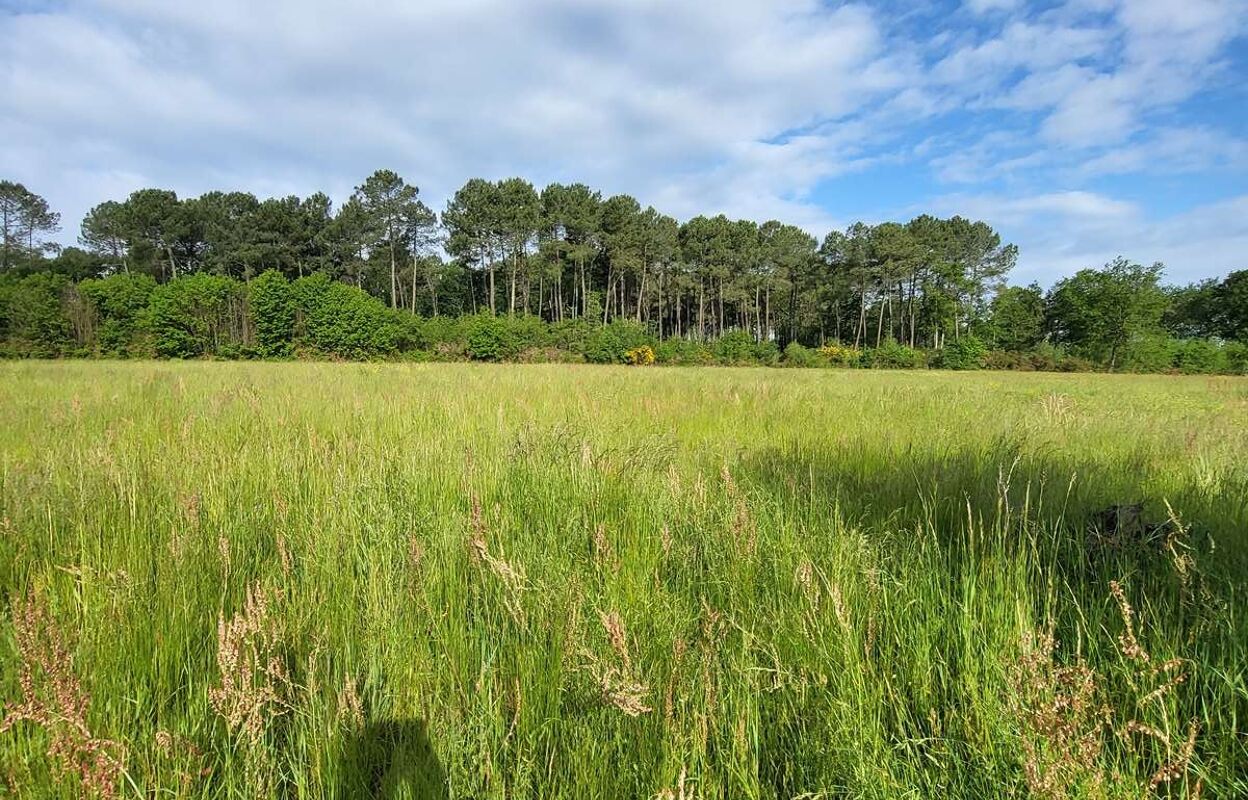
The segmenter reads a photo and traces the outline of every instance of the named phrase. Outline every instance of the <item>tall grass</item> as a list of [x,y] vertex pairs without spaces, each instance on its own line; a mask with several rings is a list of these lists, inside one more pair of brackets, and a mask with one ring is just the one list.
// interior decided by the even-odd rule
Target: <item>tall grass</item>
[[[66,799],[96,788],[119,797],[776,798],[1248,796],[1248,626],[1241,612],[1248,563],[1248,381],[1222,378],[645,369],[551,366],[66,363],[0,363],[0,698],[7,702],[0,742],[0,795]],[[1105,510],[1141,501],[1141,512]]]

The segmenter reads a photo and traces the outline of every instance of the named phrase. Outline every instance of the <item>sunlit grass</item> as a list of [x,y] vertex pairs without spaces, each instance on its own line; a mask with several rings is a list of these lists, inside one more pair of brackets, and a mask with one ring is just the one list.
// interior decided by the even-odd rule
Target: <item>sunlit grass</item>
[[[1083,796],[1234,796],[1248,793],[1247,626],[1239,610],[1248,569],[1248,380],[1202,378],[535,366],[73,362],[0,364],[0,698],[23,701],[14,615],[33,601],[65,643],[90,705],[83,722],[123,772],[115,791],[123,797],[356,797],[371,791],[414,797],[697,798]],[[78,797],[82,789],[47,752],[56,725],[23,720],[0,735],[0,787],[23,797]],[[1140,502],[1154,539],[1111,542],[1088,527],[1107,507]],[[1109,581],[1121,582],[1142,657],[1118,640],[1127,630]],[[36,665],[34,695],[54,706]]]

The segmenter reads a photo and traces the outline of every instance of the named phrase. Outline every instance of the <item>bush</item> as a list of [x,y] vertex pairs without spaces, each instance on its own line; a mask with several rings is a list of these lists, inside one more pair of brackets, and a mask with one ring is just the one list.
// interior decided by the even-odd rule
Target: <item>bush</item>
[[646,366],[654,363],[656,359],[654,350],[648,344],[628,350],[625,355],[625,362],[631,365],[638,366]]
[[584,317],[563,320],[549,324],[549,336],[552,345],[566,351],[582,354],[586,351],[587,345],[595,329],[593,325]]
[[142,324],[151,296],[158,286],[151,276],[140,274],[118,274],[106,278],[86,280],[79,284],[79,291],[93,309],[96,318],[95,343],[96,349],[103,354],[121,357],[140,355],[148,350],[143,341],[145,331]]
[[292,294],[296,299],[296,316],[300,321],[296,327],[302,329],[299,343],[320,353],[345,358],[371,358],[396,352],[404,341],[410,344],[420,335],[412,326],[418,325],[418,319],[407,313],[393,310],[361,289],[333,281],[317,282],[300,285],[304,278],[292,283]]
[[1033,371],[1037,368],[1033,365],[1032,353],[1024,352],[994,349],[986,353],[983,364],[985,369],[994,370]]
[[1226,365],[1226,371],[1231,374],[1243,375],[1248,373],[1248,343],[1234,341],[1223,344],[1223,355]]
[[1173,368],[1178,348],[1178,342],[1171,337],[1163,334],[1136,337],[1122,352],[1119,362],[1119,368],[1126,371],[1155,373],[1168,371]]
[[18,280],[6,280],[0,287],[0,328],[5,336],[5,349],[8,354],[21,357],[49,358],[66,354],[74,345],[71,324],[63,310],[64,295],[72,285],[66,277],[50,273],[35,273]]
[[292,349],[295,325],[295,303],[289,281],[280,273],[274,270],[268,270],[250,282],[248,289],[249,311],[255,334],[257,353],[263,357],[272,358],[289,356]]
[[595,329],[586,342],[584,355],[587,361],[594,363],[625,363],[628,351],[635,348],[646,346],[653,348],[655,341],[643,325],[632,321],[618,320]]
[[903,345],[893,340],[889,340],[877,348],[864,350],[861,357],[862,366],[878,369],[911,369],[922,368],[926,366],[926,355],[923,351]]
[[159,286],[151,293],[148,307],[143,317],[143,325],[152,336],[155,353],[162,357],[185,358],[216,354],[229,355],[238,354],[246,336],[247,321],[245,287],[233,279],[201,273],[194,273]]
[[420,328],[419,347],[437,355],[445,353],[458,352],[462,354],[466,347],[465,318],[461,317],[434,316],[424,320]]
[[716,358],[720,361],[727,364],[746,364],[756,362],[757,356],[756,343],[752,335],[744,331],[732,331],[721,336],[713,342],[711,349]]
[[953,370],[978,370],[984,367],[988,351],[986,345],[979,339],[971,334],[946,343],[943,349],[938,352],[936,359],[936,364],[939,368]]
[[786,366],[801,367],[818,367],[823,363],[818,352],[806,347],[795,341],[788,344],[784,349],[783,362]]
[[837,367],[856,367],[862,365],[862,352],[856,348],[842,345],[838,343],[829,343],[820,347],[818,353],[829,365]]
[[502,319],[487,312],[483,312],[468,318],[466,326],[466,353],[471,359],[486,361],[499,361],[517,351],[513,342],[509,341],[509,331]]
[[1173,367],[1186,374],[1205,374],[1224,373],[1230,371],[1226,351],[1210,341],[1203,339],[1189,339],[1177,341],[1174,351]]
[[663,340],[655,349],[657,363],[675,365],[693,365],[708,364],[714,362],[714,357],[709,349],[703,344],[680,337],[674,337]]
[[527,314],[514,316],[500,317],[507,329],[506,341],[511,345],[506,357],[510,358],[525,350],[547,348],[551,343],[550,326],[538,316]]

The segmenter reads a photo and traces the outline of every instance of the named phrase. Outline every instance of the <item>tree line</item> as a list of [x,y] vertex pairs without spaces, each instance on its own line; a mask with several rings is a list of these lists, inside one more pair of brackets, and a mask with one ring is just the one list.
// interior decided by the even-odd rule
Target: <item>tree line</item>
[[164,189],[144,189],[93,207],[80,224],[79,247],[58,248],[46,240],[61,223],[46,201],[16,182],[0,181],[0,331],[10,355],[32,350],[14,343],[34,336],[14,300],[26,278],[56,276],[35,292],[55,286],[58,314],[79,350],[89,350],[81,317],[104,315],[90,298],[110,276],[126,276],[131,296],[140,284],[149,299],[190,278],[214,278],[238,306],[234,336],[245,354],[258,323],[247,287],[268,272],[294,285],[309,277],[352,288],[382,308],[414,318],[503,317],[570,329],[629,325],[659,343],[676,339],[709,352],[725,337],[780,354],[796,348],[924,354],[925,363],[958,360],[947,349],[980,353],[971,360],[990,365],[1048,368],[1081,360],[1099,367],[1158,370],[1185,368],[1183,352],[1214,352],[1218,370],[1232,369],[1238,346],[1248,340],[1248,271],[1186,287],[1163,286],[1160,265],[1145,267],[1122,259],[1059,281],[1051,290],[1006,285],[1018,253],[985,222],[923,215],[906,223],[856,224],[818,239],[790,224],[700,216],[682,223],[626,195],[604,196],[584,184],[551,184],[540,190],[524,179],[470,179],[437,214],[421,201],[418,189],[390,170],[379,170],[362,182],[339,209],[324,195],[261,199],[244,192],[212,192],[186,199]]

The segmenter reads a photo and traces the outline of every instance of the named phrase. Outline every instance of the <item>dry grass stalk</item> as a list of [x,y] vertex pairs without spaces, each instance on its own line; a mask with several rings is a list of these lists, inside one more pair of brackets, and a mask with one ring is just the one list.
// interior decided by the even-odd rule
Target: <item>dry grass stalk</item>
[[209,690],[209,700],[215,711],[222,716],[232,733],[243,733],[252,744],[259,742],[274,720],[288,711],[291,685],[283,659],[280,637],[270,617],[267,597],[258,585],[249,588],[242,611],[227,621],[223,613],[219,618],[217,662],[220,674],[220,686]]
[[1120,613],[1124,623],[1124,632],[1118,636],[1119,649],[1126,658],[1146,663],[1150,661],[1150,657],[1147,651],[1140,645],[1136,636],[1134,625],[1134,610],[1129,603],[1121,586],[1117,581],[1110,581],[1111,592],[1119,607]]
[[0,724],[0,733],[6,732],[22,721],[29,721],[44,728],[49,737],[48,756],[56,766],[59,777],[76,776],[84,794],[107,798],[117,797],[118,785],[122,775],[121,746],[116,742],[94,736],[86,722],[91,701],[73,670],[72,661],[61,634],[41,604],[33,596],[15,604],[13,615],[18,656],[18,682],[22,695],[22,702],[4,704],[5,717]]
[[419,575],[421,570],[426,553],[426,548],[423,540],[417,533],[411,533],[408,539],[407,562],[408,567],[413,575]]
[[527,575],[521,566],[512,564],[502,557],[491,554],[486,538],[486,527],[479,500],[474,496],[472,500],[469,542],[469,558],[476,565],[486,567],[497,577],[504,587],[503,603],[509,613],[518,624],[525,625],[527,618],[523,607],[522,596],[527,586]]
[[607,635],[608,641],[618,663],[606,663],[591,652],[585,652],[587,668],[597,684],[604,700],[632,718],[653,710],[646,703],[649,688],[635,676],[625,628],[617,611],[599,613],[600,621]]
[[1068,421],[1075,411],[1075,402],[1070,396],[1054,392],[1044,397],[1040,402],[1043,412],[1052,420],[1060,423]]
[[733,505],[733,517],[731,525],[734,539],[744,552],[751,554],[755,553],[757,549],[757,527],[749,510],[744,493],[737,485],[726,463],[721,466],[721,478],[728,496]]
[[607,567],[613,570],[619,570],[619,561],[609,538],[606,533],[605,525],[600,523],[595,528],[592,540],[592,550],[595,563],[600,567]]
[[289,548],[285,534],[280,531],[277,536],[276,541],[281,567],[283,574],[288,577],[293,573],[293,557]]
[[1011,688],[1010,707],[1020,725],[1024,776],[1031,794],[1037,797],[1057,799],[1071,796],[1085,789],[1103,786],[1105,779],[1100,770],[1099,761],[1104,742],[1104,734],[1110,723],[1110,709],[1099,702],[1100,691],[1095,673],[1080,660],[1069,666],[1058,665],[1055,658],[1056,640],[1050,630],[1024,640],[1020,660],[1012,669],[1010,675]]
[[221,563],[225,571],[229,572],[232,564],[231,551],[231,544],[228,538],[224,535],[218,535],[218,549]]
[[[1149,786],[1153,789],[1181,778],[1187,773],[1195,747],[1199,726],[1194,719],[1189,724],[1187,737],[1180,747],[1176,756],[1156,771],[1150,779]],[[1200,792],[1199,782],[1195,791]]]
[[357,691],[355,678],[344,674],[343,685],[337,696],[337,718],[340,724],[350,729],[358,730],[363,727],[365,719],[361,700]]
[[183,792],[186,793],[196,777],[206,777],[212,773],[212,768],[203,765],[204,752],[191,740],[179,734],[161,729],[155,735],[156,750],[164,758],[174,762],[179,762],[189,768],[178,768],[176,772]]

